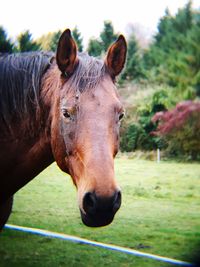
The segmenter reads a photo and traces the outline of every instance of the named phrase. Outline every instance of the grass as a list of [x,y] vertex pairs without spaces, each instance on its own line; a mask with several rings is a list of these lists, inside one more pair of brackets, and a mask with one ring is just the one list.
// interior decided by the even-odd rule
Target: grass
[[[40,228],[58,232],[70,234],[89,239],[136,249],[147,252],[177,259],[190,261],[198,247],[200,237],[200,164],[186,164],[170,162],[162,162],[158,165],[157,162],[119,158],[115,163],[118,180],[123,192],[123,204],[116,216],[114,222],[109,226],[101,228],[88,228],[81,223],[76,196],[76,191],[69,176],[63,173],[53,164],[16,194],[14,208],[9,223],[25,226]],[[41,237],[5,229],[0,236],[0,267],[31,267],[35,266],[39,267],[90,266],[116,266],[153,267],[169,265],[148,259],[79,244],[75,244],[65,241]]]

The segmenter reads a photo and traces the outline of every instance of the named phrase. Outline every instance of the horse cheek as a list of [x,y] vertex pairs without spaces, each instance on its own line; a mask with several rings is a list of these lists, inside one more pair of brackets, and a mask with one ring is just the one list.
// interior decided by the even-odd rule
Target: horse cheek
[[52,121],[51,134],[51,144],[52,150],[54,157],[55,160],[60,169],[65,172],[68,173],[68,169],[66,159],[66,152],[65,143],[62,136],[60,131],[59,122],[54,120]]

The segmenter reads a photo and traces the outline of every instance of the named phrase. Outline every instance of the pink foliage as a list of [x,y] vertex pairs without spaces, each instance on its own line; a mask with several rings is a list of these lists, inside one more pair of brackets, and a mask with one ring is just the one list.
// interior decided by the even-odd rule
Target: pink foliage
[[158,122],[158,126],[156,131],[151,134],[158,135],[166,135],[178,130],[180,130],[189,120],[195,116],[196,116],[198,122],[200,125],[200,101],[186,101],[184,102],[178,103],[175,108],[170,111],[163,112],[159,112],[154,115],[152,119],[153,123]]

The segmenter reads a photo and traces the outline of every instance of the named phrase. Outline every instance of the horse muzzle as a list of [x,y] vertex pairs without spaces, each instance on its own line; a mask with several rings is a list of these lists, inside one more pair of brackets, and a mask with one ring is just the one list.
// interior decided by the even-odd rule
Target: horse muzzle
[[85,225],[91,227],[98,227],[105,226],[111,223],[113,220],[115,214],[120,207],[121,205],[121,193],[120,191],[116,191],[111,197],[101,197],[96,195],[95,192],[88,192],[84,195],[83,200],[83,212],[80,208],[81,216],[82,220]]

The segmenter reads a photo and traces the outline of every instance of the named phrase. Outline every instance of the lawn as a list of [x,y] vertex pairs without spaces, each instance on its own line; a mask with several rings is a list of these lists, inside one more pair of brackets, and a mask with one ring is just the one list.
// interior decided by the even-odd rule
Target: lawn
[[[106,227],[98,228],[89,228],[83,225],[81,221],[77,204],[76,191],[69,176],[61,172],[55,164],[53,164],[16,194],[13,212],[9,220],[10,224],[39,228],[62,233],[70,234],[97,241],[131,248],[146,252],[183,260],[190,261],[198,247],[200,236],[200,165],[195,163],[189,164],[170,162],[164,162],[158,163],[151,161],[136,160],[124,158],[118,158],[115,163],[116,175],[123,192],[123,203],[112,224]],[[26,267],[31,266],[43,267],[48,266],[52,267],[77,266],[121,266],[147,267],[168,266],[170,265],[152,260],[94,247],[57,240],[6,229],[0,235],[0,267]]]

